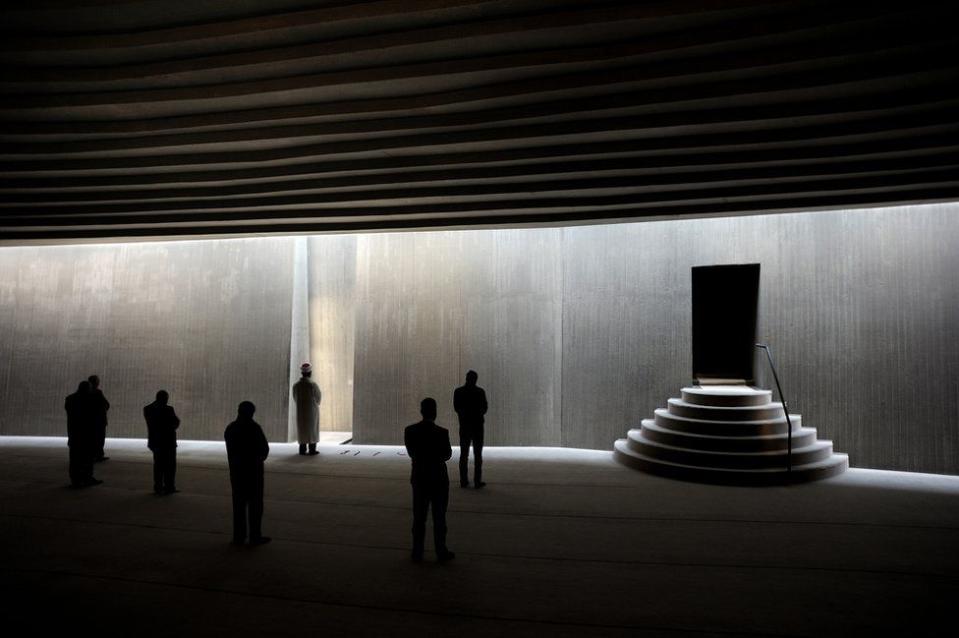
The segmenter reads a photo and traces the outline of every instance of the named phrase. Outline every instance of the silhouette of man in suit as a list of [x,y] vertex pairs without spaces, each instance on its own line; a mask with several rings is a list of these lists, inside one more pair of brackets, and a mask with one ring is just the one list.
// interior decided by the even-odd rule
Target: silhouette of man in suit
[[458,416],[460,429],[460,455],[459,466],[461,487],[469,487],[468,472],[469,449],[472,443],[474,452],[474,487],[481,488],[487,484],[482,481],[482,453],[484,441],[484,416],[488,408],[485,392],[481,387],[477,386],[478,374],[471,369],[466,375],[465,384],[455,389],[453,399],[454,409]]
[[255,405],[247,400],[239,403],[237,418],[227,426],[224,434],[229,462],[233,507],[233,544],[243,544],[247,537],[247,521],[249,521],[249,545],[260,545],[270,542],[272,538],[261,535],[261,524],[263,509],[264,481],[264,463],[269,453],[269,446],[261,427],[253,418],[255,411]]
[[94,437],[94,445],[93,450],[94,462],[100,462],[108,460],[104,450],[106,429],[108,421],[107,416],[107,412],[110,407],[109,401],[105,397],[100,387],[100,378],[96,375],[92,375],[88,378],[91,388],[91,420],[93,427]]
[[72,487],[79,488],[103,483],[93,477],[93,469],[95,434],[91,425],[91,416],[93,408],[91,396],[91,384],[87,381],[81,381],[76,392],[66,397],[65,402],[65,409],[67,413],[67,425],[69,456],[69,473]]
[[152,451],[154,458],[154,493],[159,494],[171,494],[178,491],[175,485],[177,437],[176,432],[180,422],[172,406],[168,405],[169,395],[165,390],[159,390],[156,395],[156,400],[143,408],[143,414],[146,421],[148,432],[148,448]]
[[413,496],[413,541],[412,560],[419,563],[423,557],[427,513],[432,509],[434,544],[438,559],[442,562],[453,559],[455,555],[446,547],[446,513],[449,497],[449,480],[445,462],[453,456],[448,430],[435,424],[437,409],[435,399],[425,398],[421,403],[422,420],[405,428],[404,442],[412,463],[411,481]]

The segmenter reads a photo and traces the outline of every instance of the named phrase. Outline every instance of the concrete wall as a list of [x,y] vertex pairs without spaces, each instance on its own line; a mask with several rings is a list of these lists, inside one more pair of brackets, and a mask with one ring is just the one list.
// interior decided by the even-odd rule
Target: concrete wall
[[313,378],[321,388],[320,429],[324,431],[352,431],[354,405],[354,356],[357,235],[309,237],[309,302],[310,324],[310,360],[314,368]]
[[183,242],[110,245],[2,248],[0,256],[0,434],[65,435],[64,397],[91,373],[100,374],[110,405],[108,436],[146,437],[141,408],[152,400],[157,389],[167,389],[182,421],[181,438],[220,439],[240,400],[250,399],[258,406],[257,417],[272,440],[286,440],[290,320],[291,251],[289,239],[246,239],[215,242]]
[[[759,336],[772,345],[791,406],[858,466],[959,473],[959,247],[959,204],[894,208],[546,229],[366,235],[357,238],[357,268],[354,435],[358,442],[398,443],[403,425],[414,420],[419,399],[430,394],[440,401],[439,422],[456,429],[448,398],[467,368],[476,368],[491,400],[487,437],[490,444],[543,444],[605,449],[689,382],[691,372],[690,267],[697,265],[756,262],[762,263]],[[766,380],[766,362],[759,362],[760,380]]]
[[[322,391],[321,428],[353,431],[357,443],[400,443],[403,426],[416,420],[419,400],[428,394],[439,400],[439,422],[456,430],[450,395],[469,367],[477,370],[491,402],[486,439],[493,445],[561,445],[605,449],[690,381],[690,268],[695,265],[754,262],[762,263],[759,336],[773,346],[791,406],[861,467],[959,473],[959,218],[959,204],[527,230],[483,230],[311,237],[307,242],[305,300],[311,356]],[[0,434],[63,434],[62,398],[87,374],[100,372],[112,402],[111,435],[143,436],[139,410],[157,388],[166,386],[183,418],[186,438],[219,438],[239,398],[252,398],[273,440],[285,440],[293,292],[293,239],[252,239],[231,241],[0,249]]]
[[548,229],[365,235],[358,239],[354,419],[355,442],[402,442],[402,427],[419,419],[419,400],[432,395],[438,402],[438,422],[456,428],[451,404],[453,387],[462,384],[466,370],[475,368],[491,402],[489,445],[561,445],[561,315],[562,309],[561,230]]
[[[820,437],[834,440],[837,451],[849,452],[854,466],[959,473],[959,283],[959,205],[933,206],[655,223],[568,229],[564,232],[563,420],[564,444],[598,448],[674,396],[691,375],[690,268],[695,265],[761,262],[759,337],[772,345],[791,408],[804,415],[804,425],[818,428]],[[772,381],[763,360],[756,365],[766,388]]]

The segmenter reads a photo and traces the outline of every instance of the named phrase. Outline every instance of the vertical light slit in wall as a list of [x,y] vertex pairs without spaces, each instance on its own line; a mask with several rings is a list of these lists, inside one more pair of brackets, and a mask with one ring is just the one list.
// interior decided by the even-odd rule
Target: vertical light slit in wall
[[289,362],[289,377],[287,386],[288,402],[288,429],[287,436],[289,441],[295,441],[297,437],[296,414],[290,386],[300,377],[299,366],[310,358],[309,262],[309,246],[307,237],[296,237],[293,241],[293,274]]

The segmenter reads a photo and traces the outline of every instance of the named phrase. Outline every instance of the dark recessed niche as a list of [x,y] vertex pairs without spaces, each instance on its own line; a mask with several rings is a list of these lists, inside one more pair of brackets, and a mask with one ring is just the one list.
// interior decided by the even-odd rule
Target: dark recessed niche
[[692,285],[693,377],[695,383],[754,383],[754,359],[760,268],[760,263],[751,264],[703,266],[692,267]]

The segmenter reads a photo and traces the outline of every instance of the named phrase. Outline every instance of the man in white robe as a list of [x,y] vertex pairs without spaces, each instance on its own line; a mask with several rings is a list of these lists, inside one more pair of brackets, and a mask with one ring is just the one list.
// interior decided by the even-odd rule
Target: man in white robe
[[296,408],[297,435],[300,455],[315,455],[319,454],[316,448],[319,436],[319,406],[321,399],[321,392],[319,387],[311,378],[313,369],[309,363],[304,363],[301,367],[301,379],[292,385],[292,392]]

